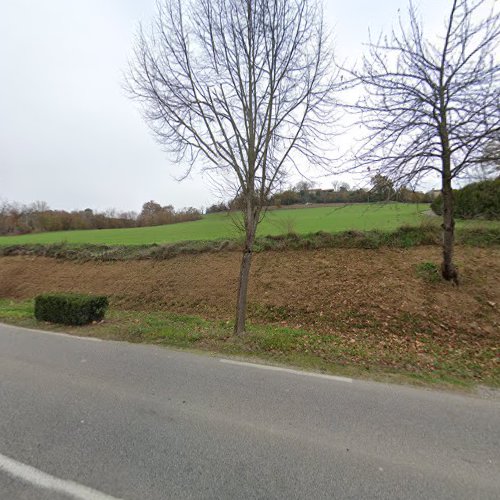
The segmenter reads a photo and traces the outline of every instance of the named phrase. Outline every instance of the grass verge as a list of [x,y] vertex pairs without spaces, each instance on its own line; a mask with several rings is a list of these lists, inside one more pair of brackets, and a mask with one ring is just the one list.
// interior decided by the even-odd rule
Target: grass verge
[[[479,383],[500,388],[500,374],[494,366],[494,353],[488,351],[476,352],[473,360],[461,350],[453,352],[447,347],[416,340],[418,350],[408,349],[404,356],[394,366],[387,366],[385,346],[374,342],[368,337],[347,341],[339,336],[316,333],[312,331],[267,324],[252,324],[246,336],[239,338],[233,336],[230,322],[209,321],[199,317],[162,312],[124,311],[111,309],[105,321],[85,326],[75,327],[65,326],[36,321],[33,316],[33,301],[14,301],[0,298],[0,321],[30,328],[44,329],[103,339],[162,345],[183,349],[194,349],[224,355],[241,357],[288,365],[321,372],[388,382],[406,383],[450,389],[471,390]],[[430,362],[423,367],[420,358],[423,354]]]

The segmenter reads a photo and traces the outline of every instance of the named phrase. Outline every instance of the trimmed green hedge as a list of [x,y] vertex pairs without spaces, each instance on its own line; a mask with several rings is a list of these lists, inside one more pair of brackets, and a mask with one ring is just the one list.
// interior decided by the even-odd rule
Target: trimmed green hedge
[[45,321],[70,325],[82,325],[103,319],[109,303],[108,298],[104,296],[91,296],[80,294],[58,293],[60,294],[44,294],[40,295],[35,298],[35,318],[40,321]]
[[[462,219],[481,218],[493,220],[500,219],[500,178],[484,181],[470,184],[458,190],[453,190],[454,200],[455,216]],[[440,195],[432,202],[431,209],[438,215],[442,215],[442,195]]]

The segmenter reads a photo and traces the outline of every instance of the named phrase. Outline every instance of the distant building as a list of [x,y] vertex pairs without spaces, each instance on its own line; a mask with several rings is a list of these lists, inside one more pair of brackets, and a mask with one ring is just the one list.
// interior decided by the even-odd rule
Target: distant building
[[433,199],[437,198],[441,193],[441,190],[435,189],[434,189],[427,192],[426,195]]

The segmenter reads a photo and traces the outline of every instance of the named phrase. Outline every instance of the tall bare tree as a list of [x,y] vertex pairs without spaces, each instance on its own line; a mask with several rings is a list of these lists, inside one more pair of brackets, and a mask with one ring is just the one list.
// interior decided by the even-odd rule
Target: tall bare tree
[[331,118],[333,81],[331,54],[320,5],[314,0],[160,0],[158,4],[157,16],[150,30],[140,29],[128,80],[128,89],[133,97],[142,102],[145,117],[159,142],[179,158],[189,162],[189,170],[197,164],[221,181],[236,187],[231,194],[243,200],[242,223],[245,233],[245,243],[241,264],[235,327],[236,335],[245,332],[248,281],[257,226],[265,210],[266,201],[287,170],[309,162],[320,163],[325,160],[321,148]]
[[420,180],[424,175],[434,172],[440,174],[443,203],[443,251],[442,274],[446,280],[458,283],[458,273],[453,261],[454,237],[454,215],[452,182],[484,162],[484,150],[499,133],[500,67],[498,58],[500,37],[500,17],[497,4],[489,0],[453,0],[441,34],[426,32],[414,5],[410,3],[408,24],[400,20],[399,25],[390,35],[370,43],[361,70],[353,72],[357,80],[363,86],[364,94],[354,109],[360,113],[360,122],[369,129],[358,158],[358,166],[372,168],[401,185]]

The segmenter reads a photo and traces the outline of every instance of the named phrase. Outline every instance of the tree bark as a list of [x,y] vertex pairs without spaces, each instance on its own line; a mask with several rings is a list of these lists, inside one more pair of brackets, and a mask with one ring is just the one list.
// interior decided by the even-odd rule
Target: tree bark
[[451,176],[445,173],[442,178],[443,221],[442,227],[443,231],[443,259],[441,269],[442,277],[448,281],[453,281],[457,286],[459,283],[458,272],[453,262],[454,238],[454,230],[455,226],[454,215],[454,203],[451,182]]
[[442,167],[441,171],[442,177],[443,222],[442,224],[443,236],[443,260],[441,266],[441,273],[443,278],[448,281],[452,281],[458,286],[458,272],[453,262],[454,240],[454,229],[455,225],[454,216],[454,203],[452,187],[452,162],[450,146],[447,107],[447,90],[444,85],[444,76],[446,46],[441,66],[440,85],[440,121],[439,132],[442,148]]
[[244,335],[246,328],[247,298],[248,290],[249,277],[253,253],[253,249],[256,230],[256,225],[254,220],[249,220],[246,224],[246,231],[245,246],[243,252],[240,269],[239,285],[237,298],[236,311],[236,319],[234,329],[234,335]]

